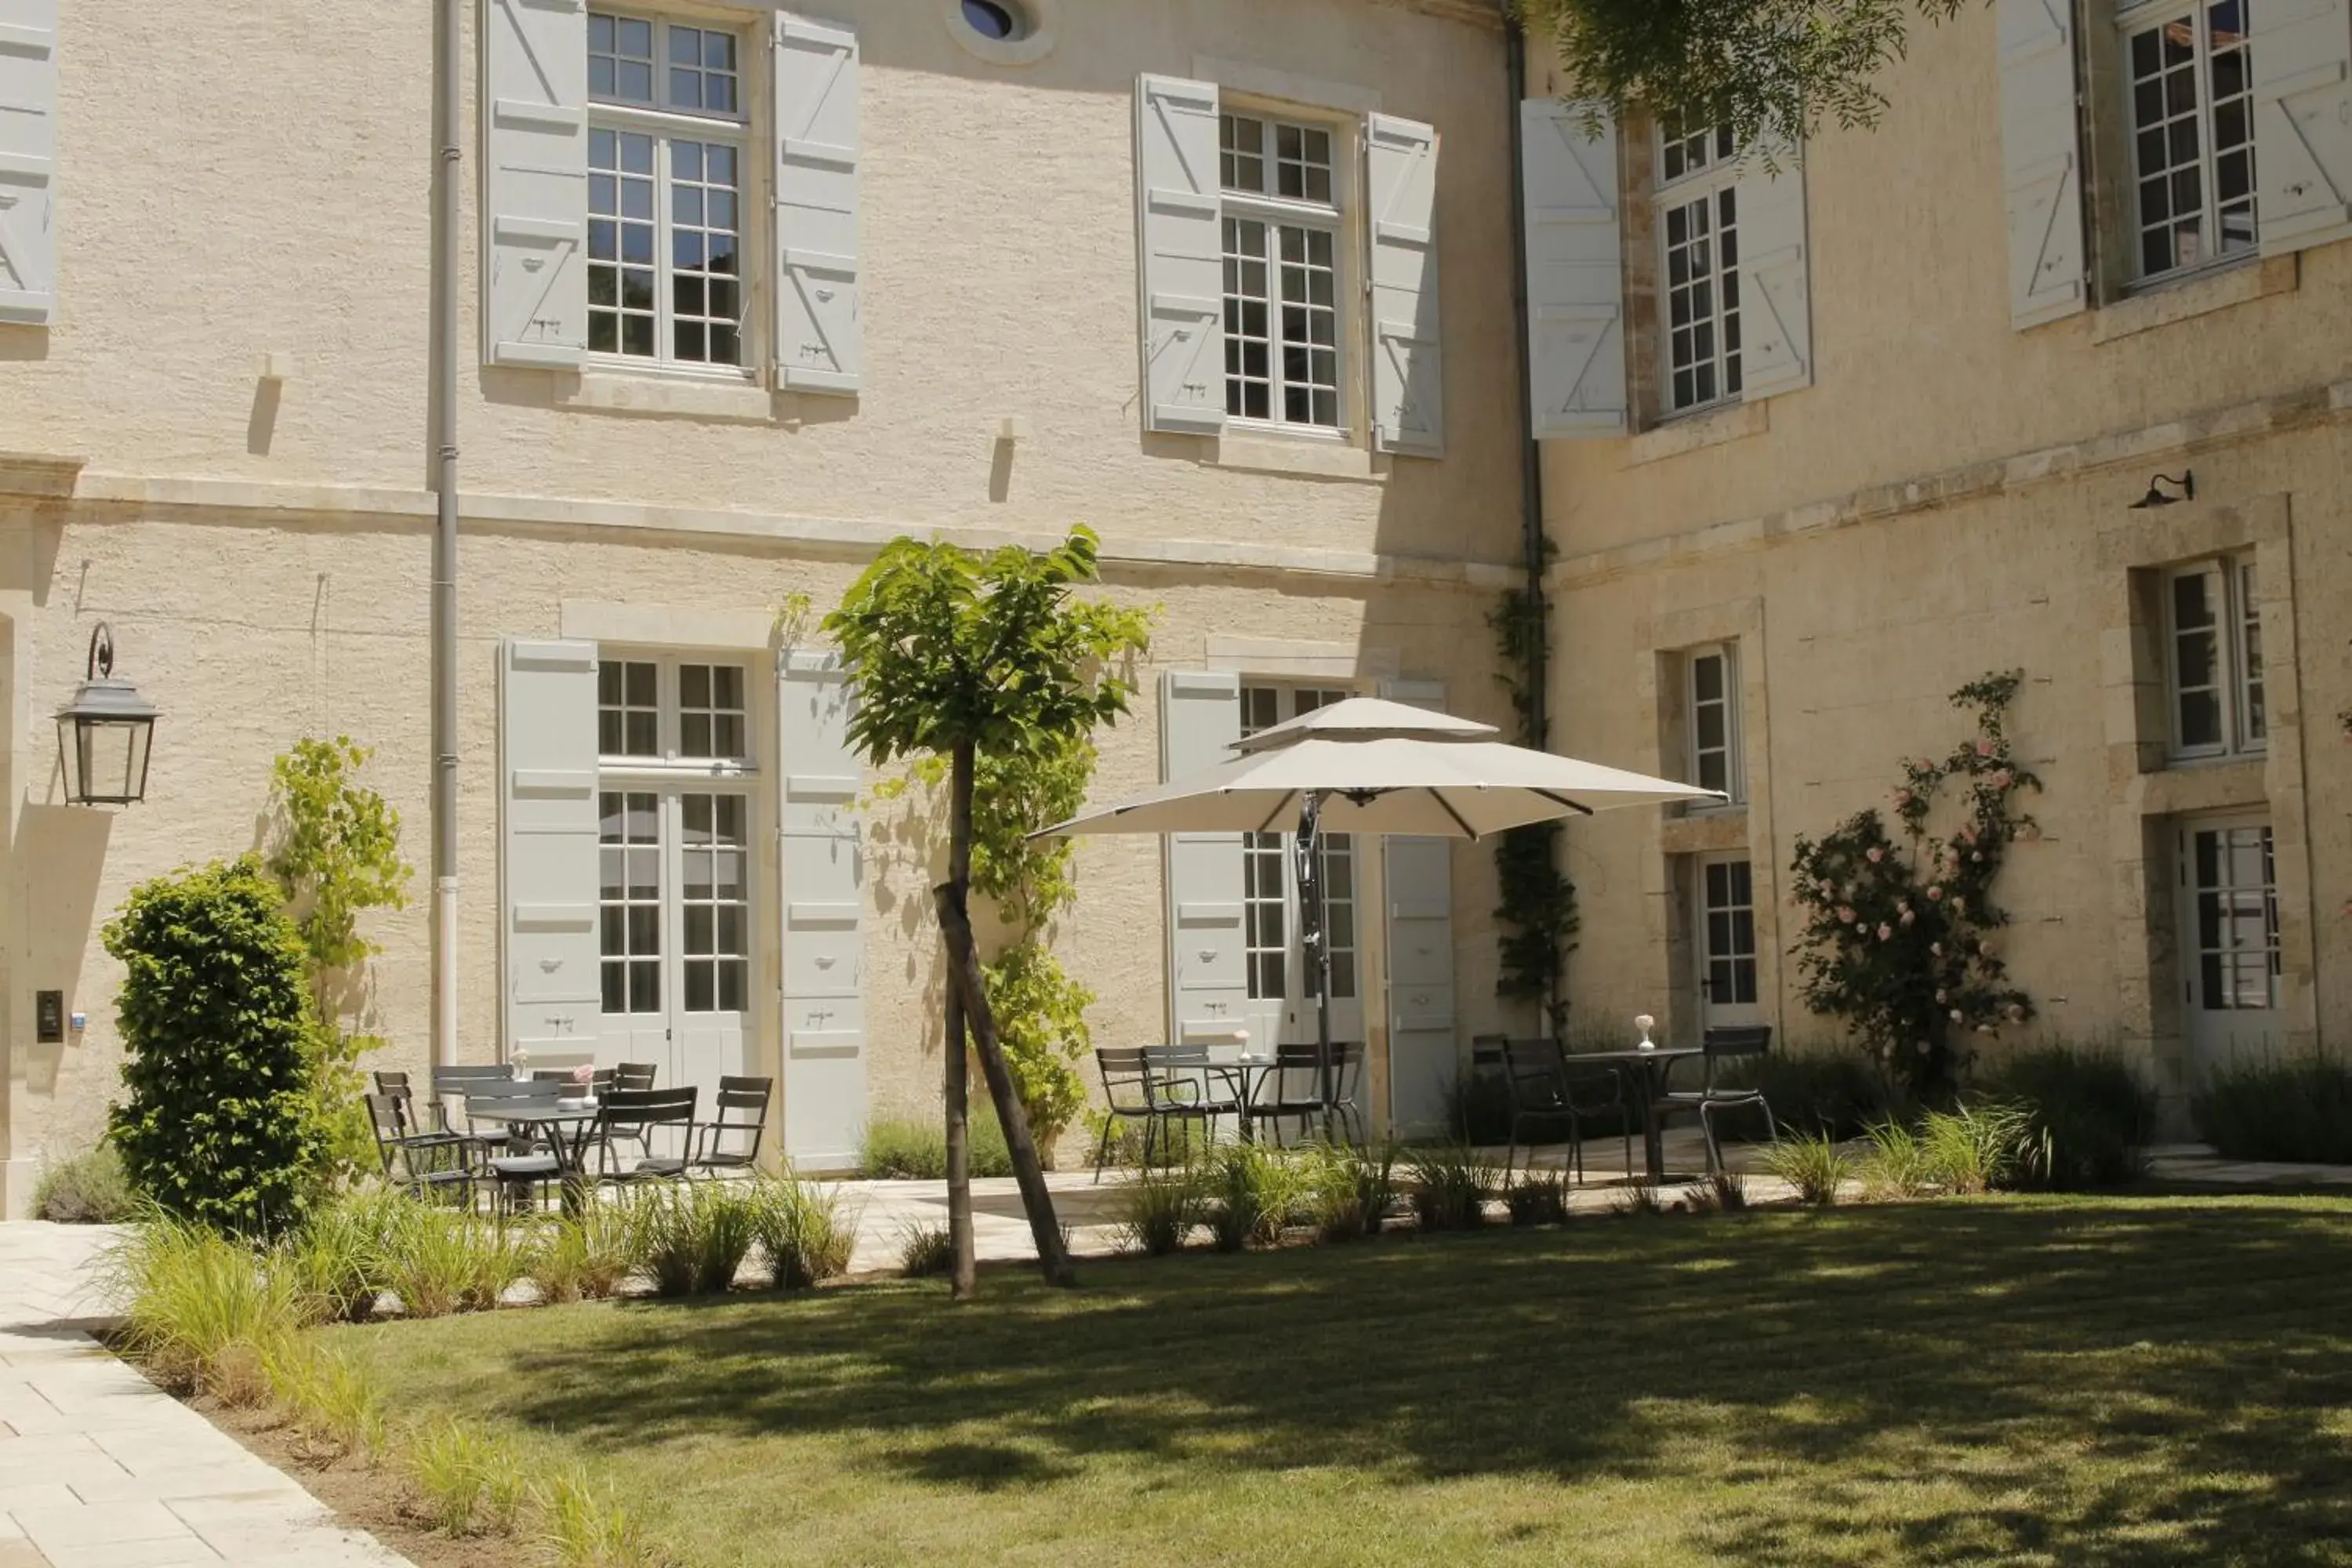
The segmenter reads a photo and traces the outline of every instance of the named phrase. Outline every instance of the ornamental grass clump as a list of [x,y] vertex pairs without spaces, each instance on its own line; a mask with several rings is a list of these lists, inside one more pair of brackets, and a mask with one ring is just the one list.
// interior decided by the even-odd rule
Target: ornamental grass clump
[[443,1415],[410,1432],[401,1460],[410,1495],[409,1509],[439,1534],[459,1538],[515,1532],[531,1496],[526,1468],[512,1446],[491,1433]]
[[1858,1162],[1858,1173],[1866,1196],[1874,1201],[1914,1198],[1936,1191],[1939,1179],[1935,1164],[1917,1130],[1906,1123],[1890,1119],[1872,1125],[1864,1131],[1867,1145]]
[[584,1205],[578,1213],[561,1215],[540,1228],[529,1244],[527,1275],[545,1304],[556,1304],[608,1299],[646,1266],[646,1233],[632,1205],[597,1202]]
[[449,1211],[411,1202],[402,1211],[385,1237],[383,1281],[409,1318],[425,1318],[496,1309],[508,1289],[527,1276],[530,1261],[527,1227],[468,1211]]
[[723,1293],[731,1289],[735,1277],[756,1240],[761,1200],[749,1185],[711,1181],[680,1181],[657,1184],[645,1190],[633,1205],[642,1229],[644,1266],[659,1295],[671,1297]]
[[623,1508],[609,1483],[599,1486],[579,1472],[556,1477],[541,1489],[537,1500],[541,1529],[548,1547],[562,1568],[644,1568],[657,1559],[636,1520]]
[[1271,1145],[1244,1142],[1218,1147],[1201,1176],[1201,1208],[1218,1251],[1237,1252],[1251,1245],[1274,1246],[1299,1206],[1301,1182],[1297,1165]]
[[1411,1163],[1411,1203],[1423,1231],[1469,1230],[1482,1227],[1486,1222],[1486,1202],[1498,1185],[1497,1173],[1474,1147],[1464,1145],[1416,1152]]
[[260,1404],[269,1394],[267,1364],[303,1325],[304,1295],[292,1275],[255,1247],[194,1221],[154,1211],[112,1249],[106,1267],[124,1307],[122,1331],[125,1347],[164,1384],[179,1390],[209,1394],[232,1406]]
[[1304,1206],[1311,1215],[1318,1238],[1325,1242],[1345,1241],[1379,1234],[1397,1196],[1396,1146],[1390,1142],[1375,1152],[1332,1141],[1317,1140],[1297,1155],[1298,1174],[1304,1189]]
[[292,1337],[278,1343],[263,1359],[270,1399],[316,1458],[331,1459],[355,1454],[373,1460],[382,1456],[390,1441],[390,1404],[384,1390],[363,1363],[310,1337]]
[[1121,1192],[1118,1205],[1120,1235],[1128,1247],[1150,1256],[1165,1256],[1181,1248],[1202,1216],[1203,1204],[1199,1173],[1188,1166],[1166,1170],[1144,1169]]
[[1823,1133],[1802,1134],[1791,1132],[1767,1147],[1762,1157],[1769,1173],[1790,1184],[1804,1204],[1824,1206],[1836,1203],[1842,1185],[1856,1173],[1856,1163],[1833,1139]]
[[942,1223],[924,1224],[902,1223],[900,1233],[900,1263],[903,1273],[911,1279],[950,1274],[955,1263],[954,1239],[948,1226]]
[[1553,1225],[1566,1221],[1569,1212],[1567,1180],[1563,1173],[1529,1171],[1507,1185],[1503,1194],[1511,1225],[1523,1227]]
[[1970,1195],[2033,1184],[2047,1167],[2047,1137],[2036,1127],[2031,1108],[2015,1102],[1984,1101],[1961,1105],[1949,1111],[1928,1111],[1921,1117],[1919,1139],[1935,1181],[1949,1193]]
[[754,1185],[755,1212],[752,1219],[755,1239],[770,1263],[773,1286],[782,1289],[804,1289],[845,1273],[852,1260],[856,1235],[856,1222],[838,1192],[801,1179],[788,1170],[781,1178],[762,1178]]

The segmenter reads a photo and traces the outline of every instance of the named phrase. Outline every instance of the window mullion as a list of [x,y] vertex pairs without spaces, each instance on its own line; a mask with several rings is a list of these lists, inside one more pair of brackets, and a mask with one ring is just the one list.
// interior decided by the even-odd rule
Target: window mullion
[[[676,287],[671,275],[674,244],[670,229],[674,201],[671,184],[673,163],[668,135],[657,135],[654,142],[656,220],[655,224],[656,249],[654,274],[656,298],[655,302],[656,361],[665,363],[674,363],[672,352],[676,339],[671,315]],[[675,661],[665,661],[663,700],[675,715]]]
[[2193,11],[2192,38],[2196,110],[2199,133],[2200,190],[2200,220],[2206,238],[2200,262],[2218,261],[2224,250],[2218,179],[2213,55],[2208,7],[2200,2]]

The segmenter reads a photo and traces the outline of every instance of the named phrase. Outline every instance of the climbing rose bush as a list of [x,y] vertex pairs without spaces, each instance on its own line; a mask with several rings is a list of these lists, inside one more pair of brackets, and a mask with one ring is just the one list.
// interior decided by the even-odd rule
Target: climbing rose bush
[[1842,1019],[1897,1083],[1924,1097],[1950,1090],[1972,1038],[2033,1016],[2032,999],[2008,981],[2000,943],[2009,917],[1992,899],[1992,889],[2010,847],[2038,831],[2017,800],[2040,781],[2015,761],[2005,721],[2023,672],[1990,674],[1950,694],[1953,706],[1973,714],[1976,731],[1941,761],[1905,760],[1904,781],[1890,798],[1893,827],[1876,808],[1860,812],[1818,840],[1797,838],[1792,897],[1807,916],[1799,946],[1803,1000],[1815,1013]]

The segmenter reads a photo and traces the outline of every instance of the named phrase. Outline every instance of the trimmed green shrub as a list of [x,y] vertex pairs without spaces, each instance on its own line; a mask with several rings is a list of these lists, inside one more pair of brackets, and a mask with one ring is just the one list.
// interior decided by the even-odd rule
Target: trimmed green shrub
[[135,1219],[140,1205],[119,1155],[110,1143],[103,1142],[84,1154],[69,1157],[45,1169],[35,1188],[33,1209],[36,1218],[63,1224],[121,1224]]
[[2192,1101],[2192,1117],[2201,1137],[2228,1159],[2294,1163],[2352,1163],[2352,1065],[2328,1057],[2308,1057],[2289,1060],[2238,1063],[2216,1072]]
[[2156,1097],[2124,1060],[2110,1052],[2059,1045],[2017,1051],[1989,1063],[1975,1076],[1973,1089],[1993,1100],[2018,1103],[2029,1108],[2034,1137],[2045,1146],[2047,1162],[2040,1176],[2054,1188],[2074,1189],[2126,1184],[2144,1176],[2156,1119]]
[[299,1226],[320,1190],[328,1149],[311,1089],[316,1026],[302,941],[255,858],[155,879],[133,889],[121,912],[103,929],[105,951],[126,967],[116,1012],[127,1056],[121,1072],[129,1098],[110,1110],[110,1136],[132,1185],[169,1211],[226,1231],[268,1235]]
[[[945,1130],[939,1117],[919,1118],[903,1115],[877,1117],[868,1121],[860,1161],[866,1176],[877,1179],[943,1180],[946,1175]],[[969,1111],[971,1175],[977,1177],[1010,1176],[1013,1173],[1009,1152],[992,1107],[983,1095],[975,1100]]]

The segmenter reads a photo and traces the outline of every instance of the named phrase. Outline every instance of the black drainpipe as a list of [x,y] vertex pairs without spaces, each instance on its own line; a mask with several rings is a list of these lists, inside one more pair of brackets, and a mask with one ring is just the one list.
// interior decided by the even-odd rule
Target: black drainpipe
[[1525,153],[1521,105],[1527,95],[1527,38],[1522,27],[1515,17],[1506,23],[1511,177],[1513,307],[1521,387],[1521,471],[1525,593],[1533,651],[1522,676],[1529,700],[1531,745],[1546,747],[1549,730],[1548,672],[1549,659],[1548,604],[1545,592],[1546,539],[1539,448],[1533,425],[1533,369],[1529,329],[1529,282],[1527,260],[1528,216],[1525,205]]

